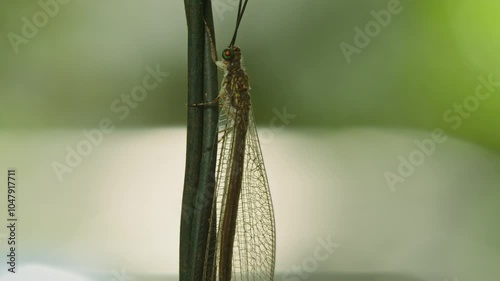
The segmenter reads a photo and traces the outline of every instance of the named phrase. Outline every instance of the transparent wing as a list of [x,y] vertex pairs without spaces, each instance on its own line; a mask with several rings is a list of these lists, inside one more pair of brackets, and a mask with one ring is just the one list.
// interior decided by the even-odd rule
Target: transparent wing
[[257,132],[252,111],[250,109],[249,123],[246,141],[244,175],[237,220],[233,264],[233,274],[234,280],[273,280],[274,276],[275,260],[275,224],[273,206],[266,172]]
[[[275,227],[274,214],[270,191],[252,111],[250,109],[248,129],[246,136],[244,167],[242,186],[237,214],[236,229],[233,248],[232,271],[232,280],[273,280],[275,263]],[[217,280],[217,270],[219,266],[221,222],[224,215],[225,205],[229,183],[230,168],[232,163],[232,154],[234,143],[234,112],[230,104],[222,104],[219,126],[222,138],[219,143],[217,174],[217,185],[214,203],[215,213],[213,214],[217,219],[211,219],[211,229],[209,233],[209,242],[216,238],[215,249],[210,256],[205,263],[211,264],[214,270],[207,280]],[[218,235],[215,236],[214,227],[216,227]]]
[[[233,149],[234,139],[234,111],[230,105],[224,101],[221,105],[218,125],[219,129],[219,137],[221,138],[218,142],[218,149],[216,177],[216,185],[213,204],[212,208],[213,210],[210,220],[209,233],[207,241],[207,253],[205,257],[205,266],[204,281],[216,281],[217,269],[219,267],[220,249],[220,229],[226,200],[229,183],[230,168],[232,163],[232,159],[231,154]],[[209,247],[215,243],[215,249]]]

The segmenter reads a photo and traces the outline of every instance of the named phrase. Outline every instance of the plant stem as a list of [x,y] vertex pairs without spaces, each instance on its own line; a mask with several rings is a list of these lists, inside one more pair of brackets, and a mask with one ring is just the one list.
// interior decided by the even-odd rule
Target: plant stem
[[[217,103],[212,106],[202,106],[188,107],[186,164],[181,219],[180,242],[180,272],[179,281],[197,281],[202,280],[205,258],[210,215],[212,211],[212,202],[215,185],[215,173],[216,153],[218,109]],[[217,95],[217,70],[211,58],[211,49],[209,36],[206,32],[205,25],[206,20],[213,37],[213,21],[210,0],[185,0],[185,5],[188,30],[188,104],[213,101]],[[212,250],[214,245],[209,245]]]

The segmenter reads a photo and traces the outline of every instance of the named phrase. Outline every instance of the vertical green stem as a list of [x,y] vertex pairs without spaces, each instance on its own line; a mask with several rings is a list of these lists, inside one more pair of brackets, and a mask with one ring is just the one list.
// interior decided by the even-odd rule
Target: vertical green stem
[[[209,225],[209,217],[212,211],[212,201],[215,185],[215,174],[218,108],[216,103],[214,106],[204,106],[188,107],[186,166],[182,206],[180,237],[180,257],[179,272],[181,281],[197,281],[202,280],[205,258]],[[205,28],[206,21],[213,37],[213,23],[210,0],[184,0],[188,27],[188,105],[215,100],[217,93],[217,70],[211,59],[211,51],[210,40]]]

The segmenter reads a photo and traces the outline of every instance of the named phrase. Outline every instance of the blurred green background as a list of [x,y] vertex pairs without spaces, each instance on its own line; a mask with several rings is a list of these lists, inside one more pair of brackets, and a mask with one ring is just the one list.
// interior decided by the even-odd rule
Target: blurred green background
[[[305,260],[317,246],[316,239],[334,233],[342,247],[317,272],[346,272],[350,273],[397,272],[406,276],[374,275],[338,276],[339,280],[440,280],[497,279],[500,243],[496,216],[499,210],[500,126],[500,45],[498,12],[500,2],[463,0],[365,0],[250,0],[237,42],[242,49],[251,84],[252,100],[275,204],[278,233],[277,272],[282,273]],[[0,169],[16,167],[23,182],[21,211],[24,227],[19,234],[25,254],[22,263],[42,262],[83,272],[120,269],[145,274],[176,274],[181,194],[184,164],[187,78],[187,36],[183,0],[117,0],[95,1],[73,0],[1,1],[0,7]],[[415,173],[391,192],[384,172],[397,172],[400,154],[407,158],[416,148],[414,141],[428,139],[435,128],[442,128],[449,138]],[[102,118],[109,118],[117,129],[60,182],[51,165],[56,161],[64,163],[68,146],[75,148],[84,138],[80,131],[98,128]],[[213,0],[218,51],[229,43],[234,27],[237,0]],[[141,100],[127,106],[127,116],[112,105],[125,106],[125,98],[157,67],[169,74]],[[387,16],[388,6],[398,10],[359,47],[358,28],[364,30],[374,22],[374,14]],[[294,116],[282,131],[272,127],[274,119],[285,110]],[[340,46],[356,46],[356,51],[346,58]],[[477,88],[491,95],[483,100],[475,98]],[[495,81],[485,87],[484,79]],[[42,23],[30,28],[35,21]]]
[[[495,1],[400,1],[401,13],[393,14],[389,24],[381,30],[359,54],[353,54],[349,64],[339,46],[342,41],[354,46],[355,26],[363,28],[374,18],[369,12],[385,9],[390,1],[341,1],[319,0],[309,1],[291,0],[273,1],[251,0],[237,43],[242,47],[246,65],[250,74],[254,107],[258,121],[268,120],[273,116],[272,109],[285,107],[299,117],[290,126],[332,128],[358,126],[413,128],[428,130],[438,127],[448,129],[449,133],[496,150],[500,149],[499,118],[500,98],[494,94],[455,131],[443,119],[444,112],[474,93],[480,74],[486,77],[491,74],[499,80],[499,38],[496,34],[500,23],[496,15],[500,5]],[[23,16],[33,22],[33,17],[41,8],[37,1],[3,1],[0,5],[1,34],[0,126],[7,129],[24,129],[94,127],[102,117],[116,117],[110,109],[111,103],[140,83],[145,74],[145,67],[160,64],[163,71],[172,74],[132,111],[130,117],[120,122],[119,127],[175,126],[185,125],[186,108],[186,28],[182,1],[117,1],[85,1],[73,0],[59,6],[60,10],[26,43],[19,43],[17,55],[8,34],[22,35]],[[234,27],[235,1],[214,1],[214,15],[219,49],[229,42]]]

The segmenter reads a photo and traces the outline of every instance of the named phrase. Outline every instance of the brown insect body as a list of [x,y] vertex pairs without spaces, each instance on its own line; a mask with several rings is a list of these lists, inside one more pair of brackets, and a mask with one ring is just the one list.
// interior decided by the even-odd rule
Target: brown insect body
[[[248,129],[250,102],[249,87],[248,76],[241,63],[241,51],[237,46],[231,47],[232,54],[229,59],[222,61],[226,65],[225,74],[221,88],[224,95],[228,95],[225,100],[230,101],[232,109],[229,114],[234,114],[235,122],[233,127],[234,133],[234,141],[232,149],[234,157],[230,167],[229,186],[222,225],[222,229],[220,253],[220,264],[225,265],[231,265],[233,254],[233,249],[236,226],[237,213],[242,184],[244,163],[246,134]],[[219,269],[219,281],[227,281],[231,280],[232,266],[221,266]]]
[[213,202],[215,210],[212,217],[207,245],[211,245],[214,240],[216,245],[214,251],[207,250],[204,280],[221,281],[273,280],[275,260],[275,231],[274,214],[268,182],[256,129],[252,114],[249,81],[248,76],[242,64],[241,49],[235,46],[231,46],[223,52],[223,60],[216,62],[217,66],[225,72],[218,99],[220,107],[219,125],[221,129],[222,137],[219,143],[217,173],[217,187]]
[[238,31],[248,0],[239,0],[238,12],[234,34],[228,48],[223,51],[222,56],[223,60],[217,62],[212,36],[208,31],[210,41],[212,45],[212,57],[219,69],[225,71],[219,95],[215,101],[219,101],[219,126],[222,136],[218,143],[218,149],[216,189],[214,196],[212,214],[210,218],[209,235],[207,241],[207,251],[205,256],[204,281],[272,281],[274,276],[276,249],[276,234],[274,213],[267,175],[265,170],[263,157],[251,107],[250,89],[248,76],[242,64],[241,48],[234,46]]

